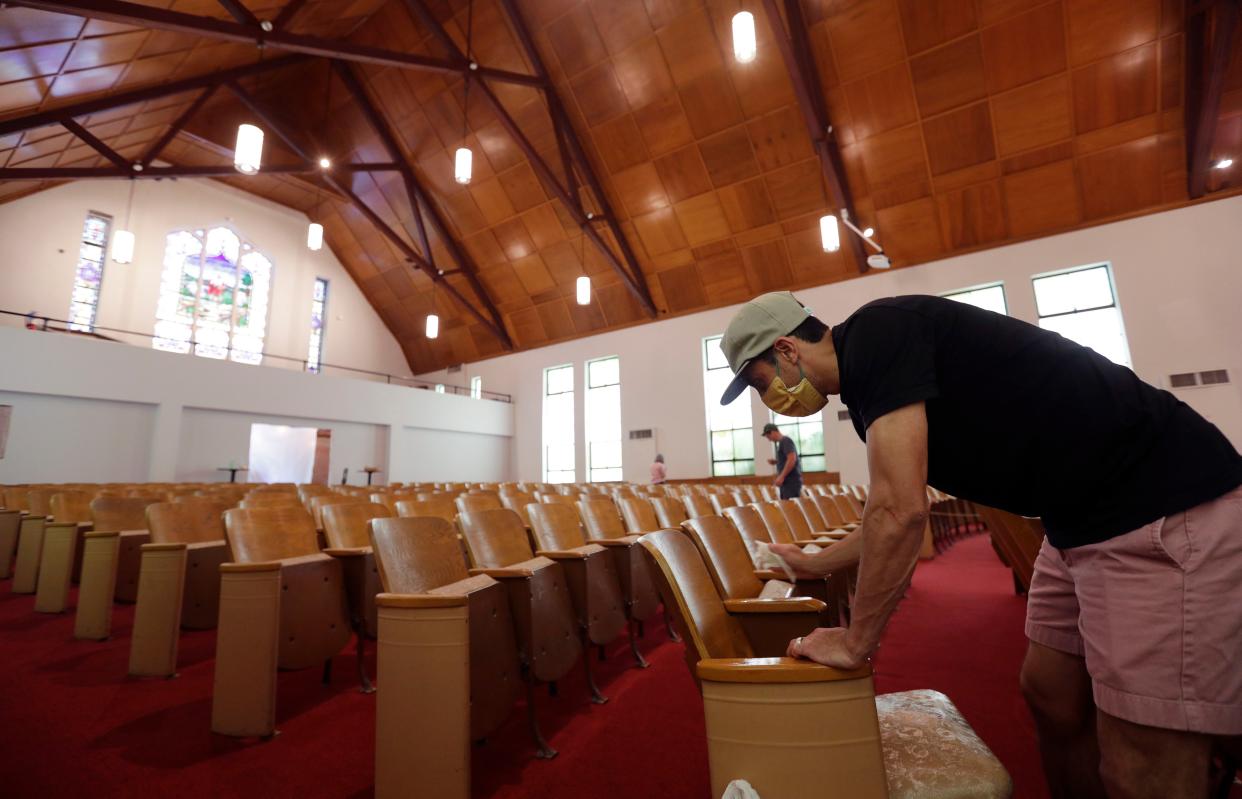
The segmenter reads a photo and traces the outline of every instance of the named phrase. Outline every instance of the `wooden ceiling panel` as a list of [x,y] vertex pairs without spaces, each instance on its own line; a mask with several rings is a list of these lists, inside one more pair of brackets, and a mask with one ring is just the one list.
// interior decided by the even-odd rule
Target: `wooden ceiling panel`
[[839,79],[844,82],[859,78],[906,58],[898,11],[895,0],[870,0],[865,2],[843,4],[841,12],[830,16],[825,20]]
[[1149,44],[1110,57],[1074,71],[1072,82],[1074,101],[1075,127],[1080,134],[1126,121],[1155,111],[1157,100],[1157,68],[1156,45]]
[[924,117],[940,113],[983,98],[987,93],[987,84],[979,36],[970,36],[912,59],[910,65],[919,109]]
[[973,0],[898,0],[907,52],[914,54],[959,37],[974,30],[976,26],[975,5]]
[[1156,38],[1160,19],[1160,0],[1065,0],[1068,32],[1068,49],[1071,65],[1078,65],[1139,46]]
[[996,158],[989,105],[983,102],[925,121],[923,129],[931,172],[935,176],[991,160]]
[[1066,44],[1061,2],[1053,2],[984,29],[981,33],[982,54],[988,90],[994,94],[1064,71],[1066,67]]
[[1160,204],[1160,175],[1157,138],[1153,136],[1083,157],[1079,162],[1083,199],[1084,216],[1088,219],[1110,217],[1141,208]]
[[1066,75],[1062,74],[992,97],[992,116],[997,147],[1000,155],[1005,156],[1070,138],[1074,134],[1069,85]]

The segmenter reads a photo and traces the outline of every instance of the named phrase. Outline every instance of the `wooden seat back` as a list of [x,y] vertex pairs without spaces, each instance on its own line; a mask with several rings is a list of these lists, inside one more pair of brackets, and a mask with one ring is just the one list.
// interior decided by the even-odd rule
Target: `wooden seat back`
[[90,506],[94,531],[99,532],[138,530],[147,529],[146,508],[160,501],[147,497],[110,497],[100,496],[91,501]]
[[92,520],[90,504],[93,498],[93,494],[82,490],[64,490],[52,495],[49,502],[51,514],[57,523],[73,522],[88,522]]
[[829,529],[836,529],[846,527],[847,523],[837,504],[834,500],[832,494],[814,494],[812,499],[816,506],[820,511]]
[[745,542],[757,542],[772,543],[771,536],[755,505],[745,505],[726,509],[725,517],[731,522]]
[[677,498],[667,497],[654,497],[651,502],[660,528],[678,528],[688,517],[684,506]]
[[33,486],[26,489],[28,509],[31,514],[45,516],[52,515],[51,502],[53,495],[65,489],[57,487]]
[[239,508],[226,511],[224,516],[227,539],[236,562],[266,562],[299,557],[318,553],[317,534],[313,519],[296,501],[293,505],[283,505],[255,508]]
[[189,544],[224,540],[226,536],[223,515],[230,507],[230,502],[204,498],[193,498],[176,502],[151,504],[145,509],[146,527],[150,532],[151,543],[164,544],[180,543]]
[[854,494],[850,493],[834,495],[832,498],[840,510],[843,517],[847,523],[861,523],[863,511],[863,505]]
[[732,491],[725,491],[711,494],[710,501],[713,511],[713,515],[722,515],[726,508],[738,506],[746,503],[740,492]]
[[573,496],[556,492],[537,491],[535,495],[538,501],[542,503],[555,503],[574,504],[576,500]]
[[432,516],[441,518],[451,523],[455,520],[457,514],[452,500],[442,495],[432,499],[411,501],[407,500],[401,500],[396,503],[397,515],[401,517],[421,517]]
[[530,503],[527,508],[533,535],[540,550],[564,551],[583,546],[587,543],[581,520],[576,509],[571,505],[560,503]]
[[810,527],[811,531],[818,532],[828,531],[836,528],[829,527],[827,521],[823,516],[818,507],[815,501],[811,496],[804,495],[792,500],[798,506]]
[[752,506],[758,513],[768,531],[769,537],[773,543],[794,543],[796,539],[776,501],[756,503]]
[[255,493],[251,492],[241,500],[240,507],[250,509],[272,507],[296,507],[304,509],[296,494],[281,492],[271,492]]
[[683,504],[688,518],[694,518],[706,515],[719,515],[714,509],[710,500],[706,495],[696,491],[687,494],[682,497]]
[[513,511],[501,508],[464,513],[459,516],[459,522],[471,561],[476,568],[502,568],[533,559],[534,553],[520,517]]
[[361,502],[366,503],[365,498],[361,498],[350,495],[331,493],[311,496],[309,500],[309,510],[317,530],[324,530],[323,509],[326,507],[343,504],[353,504]]
[[[784,520],[787,528],[795,541],[810,541],[815,538],[814,533],[806,517],[798,503],[791,499],[779,500],[774,503]],[[819,528],[821,532],[824,528]]]
[[514,490],[502,491],[500,498],[502,506],[518,513],[526,524],[531,525],[531,521],[527,506],[532,504],[536,501],[533,495],[526,492]]
[[753,564],[744,541],[732,523],[726,518],[719,516],[704,516],[687,522],[685,527],[699,550],[720,595],[725,598],[751,598],[759,596],[764,584],[755,574]]
[[975,508],[988,528],[995,543],[1005,556],[1017,580],[1025,590],[1029,590],[1033,574],[1035,561],[1045,536],[1041,519],[1020,516],[992,507],[976,504]]
[[322,506],[323,528],[328,547],[344,549],[361,548],[370,547],[369,523],[372,519],[392,517],[394,513],[384,504],[361,502],[346,502]]
[[577,504],[589,540],[612,539],[624,537],[626,532],[616,506],[610,498],[580,500]]
[[468,578],[468,566],[454,527],[450,522],[435,516],[376,518],[369,526],[370,539],[384,591],[397,594],[421,594]]
[[460,495],[455,500],[456,511],[460,514],[488,510],[499,509],[503,507],[499,495],[495,492],[477,492],[473,492]]
[[627,532],[633,534],[652,532],[661,528],[654,509],[650,500],[643,498],[621,496],[618,500]]

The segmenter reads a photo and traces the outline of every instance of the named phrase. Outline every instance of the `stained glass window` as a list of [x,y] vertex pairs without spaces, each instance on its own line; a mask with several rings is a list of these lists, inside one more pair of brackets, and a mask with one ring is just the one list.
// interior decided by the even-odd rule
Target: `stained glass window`
[[316,373],[320,372],[325,321],[326,304],[328,291],[328,281],[321,278],[316,278],[314,286],[311,316],[311,324],[308,355],[306,367],[307,371]]
[[209,230],[175,231],[167,236],[153,347],[166,351],[186,353],[193,349],[196,355],[250,364],[261,363],[272,266],[270,261],[229,228],[217,227]]
[[85,220],[81,242],[79,249],[69,316],[69,329],[90,333],[94,327],[112,217],[90,211]]

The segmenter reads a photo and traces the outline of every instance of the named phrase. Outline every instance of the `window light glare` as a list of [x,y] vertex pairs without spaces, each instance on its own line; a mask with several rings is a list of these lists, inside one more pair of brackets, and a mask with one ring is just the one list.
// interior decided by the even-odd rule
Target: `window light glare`
[[455,164],[454,173],[455,181],[459,184],[465,185],[471,183],[472,171],[472,150],[466,147],[461,147],[456,150],[455,157]]
[[589,305],[591,301],[591,282],[589,276],[584,275],[578,277],[576,281],[576,294],[577,304],[582,305]]
[[740,11],[732,17],[732,26],[733,48],[736,61],[740,63],[750,63],[755,59],[757,52],[757,45],[755,25],[753,15],[747,11]]
[[1219,159],[1214,165],[1214,168],[1219,169],[1226,169],[1233,165],[1233,159],[1228,157]]
[[313,251],[318,251],[322,248],[323,242],[323,228],[321,224],[312,222],[308,225],[307,240],[307,248]]
[[840,248],[840,237],[838,221],[835,215],[829,214],[820,217],[820,223],[821,241],[822,247],[824,252],[837,252]]
[[260,168],[264,136],[263,131],[259,128],[250,124],[241,124],[238,128],[234,158],[234,165],[236,169],[244,174],[256,174]]
[[135,248],[135,235],[131,231],[123,230],[117,230],[113,236],[111,252],[112,259],[115,263],[122,264],[127,264],[132,262]]
[[431,313],[426,318],[426,337],[430,339],[434,339],[438,337],[439,327],[439,318],[437,314]]

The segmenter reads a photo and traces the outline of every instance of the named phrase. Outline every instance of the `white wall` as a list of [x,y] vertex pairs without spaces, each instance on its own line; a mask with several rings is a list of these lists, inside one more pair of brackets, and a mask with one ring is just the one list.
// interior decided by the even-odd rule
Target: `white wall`
[[[902,294],[937,294],[990,282],[1004,281],[1010,315],[1035,323],[1037,319],[1030,279],[1033,275],[1100,262],[1111,262],[1135,372],[1146,381],[1164,387],[1169,373],[1225,368],[1231,370],[1231,384],[1174,391],[1216,424],[1242,448],[1242,220],[1242,198],[1231,198],[799,291],[799,298],[831,325],[872,299]],[[653,427],[671,477],[700,477],[709,473],[700,340],[722,333],[737,306],[667,320],[471,364],[468,372],[483,376],[483,388],[512,394],[517,412],[513,451],[515,479],[539,480],[541,469],[541,429],[542,369],[571,362],[576,366],[577,478],[584,479],[583,362],[592,358],[618,354],[621,362],[623,430]],[[836,421],[840,400],[834,397],[824,412],[828,470],[840,470],[844,481],[866,481],[866,454],[849,423]],[[646,450],[638,460],[626,448],[625,477],[632,480],[647,480]],[[756,430],[768,417],[754,393],[750,392]],[[755,438],[761,473],[766,471],[767,444]],[[445,380],[443,371],[424,376],[433,380]]]
[[378,482],[422,480],[508,480],[514,416],[511,404],[361,380],[216,361],[70,335],[0,326],[0,403],[14,406],[7,454],[0,461],[0,483],[83,481],[208,481],[226,479],[216,468],[246,462],[252,422],[333,429],[330,469],[333,483],[348,466],[351,485],[365,483],[362,466],[379,466]]
[[[229,225],[273,262],[265,352],[301,360],[307,357],[314,278],[321,277],[330,281],[323,363],[408,377],[410,371],[400,347],[351,278],[327,247],[315,253],[305,247],[307,216],[211,180],[184,180],[136,181],[130,227],[137,237],[134,262],[120,265],[107,258],[97,316],[97,325],[148,334],[153,331],[166,235],[173,230],[203,228],[220,224]],[[5,242],[5,257],[0,265],[0,308],[24,313],[34,310],[55,319],[67,318],[84,218],[90,210],[113,216],[113,231],[125,225],[130,181],[82,180],[0,205],[0,240]],[[269,359],[267,365],[298,369],[302,365]]]

